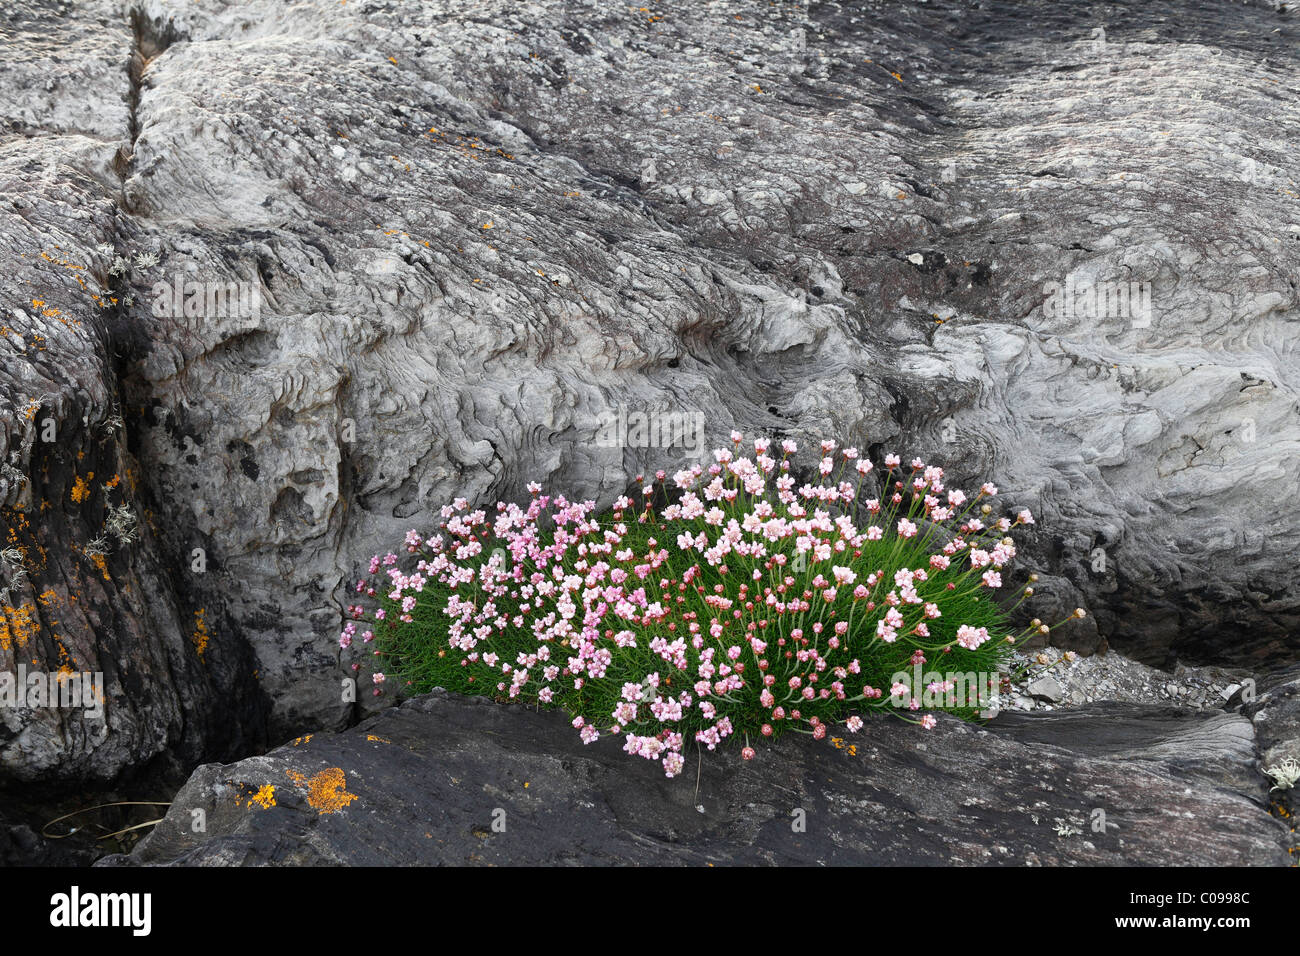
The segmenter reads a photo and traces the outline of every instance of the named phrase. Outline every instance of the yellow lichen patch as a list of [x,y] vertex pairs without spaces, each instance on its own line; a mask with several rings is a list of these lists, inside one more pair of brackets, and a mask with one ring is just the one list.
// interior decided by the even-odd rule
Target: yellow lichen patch
[[296,747],[302,744],[305,744],[311,741],[313,735],[300,736],[292,741],[292,745]]
[[289,769],[285,771],[287,777],[296,785],[301,785],[305,779],[305,775],[297,770]]
[[326,769],[315,775],[307,782],[308,794],[308,803],[322,815],[336,812],[345,808],[359,797],[346,791],[346,776],[341,768],[335,767]]
[[200,608],[195,613],[195,629],[192,637],[192,641],[201,660],[203,659],[205,650],[210,637],[205,620],[205,608]]
[[38,595],[38,599],[43,607],[49,607],[58,603],[58,597],[56,592],[52,589],[47,589]]
[[110,490],[116,488],[121,480],[121,476],[118,474],[114,474],[112,478],[108,482],[104,483],[104,488]]
[[248,802],[246,806],[251,808],[252,805],[256,804],[266,810],[277,805],[274,797],[275,789],[273,785],[267,784],[258,789]]
[[94,473],[90,472],[84,479],[78,475],[70,492],[70,496],[73,503],[80,504],[88,497],[90,488],[88,483],[88,479],[94,479]]
[[34,613],[35,605],[25,604],[18,607],[10,606],[0,607],[0,650],[9,651],[15,648],[24,648],[40,630],[41,625]]

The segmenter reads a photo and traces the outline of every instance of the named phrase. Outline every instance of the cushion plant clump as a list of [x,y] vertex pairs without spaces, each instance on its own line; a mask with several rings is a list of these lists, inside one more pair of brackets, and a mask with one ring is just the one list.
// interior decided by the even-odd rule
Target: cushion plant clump
[[670,778],[682,771],[684,747],[692,740],[712,750],[727,739],[744,739],[743,758],[754,757],[753,742],[791,730],[822,738],[835,726],[858,732],[864,712],[886,709],[929,729],[936,720],[923,706],[974,718],[989,703],[985,686],[978,697],[954,693],[966,675],[990,675],[993,692],[1016,643],[1051,629],[1037,621],[1015,635],[1008,629],[1009,610],[993,599],[1017,550],[1007,532],[1032,516],[992,517],[996,487],[986,483],[973,496],[943,486],[943,470],[916,459],[904,470],[897,455],[885,455],[882,475],[854,449],[822,441],[818,484],[797,484],[790,471],[795,442],[781,441],[779,460],[767,439],[754,440],[752,458],[742,452],[742,436],[733,432],[733,449],[715,450],[712,464],[656,476],[599,516],[592,501],[575,503],[530,484],[528,506],[501,502],[492,516],[460,499],[441,510],[443,520],[431,538],[409,531],[404,562],[395,553],[374,557],[356,589],[372,606],[352,605],[339,645],[364,651],[376,695],[390,682],[419,693],[435,687],[564,709],[587,744],[606,734],[622,735],[626,752],[659,761]]

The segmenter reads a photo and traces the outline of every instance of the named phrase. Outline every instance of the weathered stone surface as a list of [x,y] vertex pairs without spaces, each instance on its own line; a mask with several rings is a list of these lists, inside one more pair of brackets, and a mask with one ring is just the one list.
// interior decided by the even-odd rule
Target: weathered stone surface
[[[1179,659],[1263,668],[1295,660],[1300,614],[1293,497],[1300,471],[1297,159],[1287,137],[1299,119],[1295,17],[1275,4],[966,2],[615,7],[593,2],[479,3],[90,2],[69,6],[26,0],[6,5],[7,53],[0,70],[0,324],[0,445],[6,506],[52,504],[32,537],[49,555],[17,595],[31,606],[48,587],[73,609],[40,609],[43,660],[57,660],[56,632],[81,666],[123,664],[105,739],[45,715],[3,715],[8,776],[108,774],[152,753],[248,744],[350,719],[333,646],[355,566],[451,498],[521,497],[526,480],[608,503],[638,471],[675,464],[681,451],[594,446],[602,415],[650,406],[703,415],[711,442],[735,427],[808,442],[828,434],[870,450],[916,453],[947,467],[954,483],[991,479],[1039,518],[1024,552],[1043,571],[1034,612],[1056,621],[1078,604],[1093,613],[1053,639],[1088,652],[1101,642],[1155,664]],[[154,286],[186,280],[246,283],[262,296],[255,315],[158,316]],[[1048,282],[1149,282],[1151,315],[1048,315]],[[108,555],[106,582],[77,551],[101,531],[104,505],[125,503],[144,519],[141,540]],[[99,481],[133,468],[129,500],[102,496]],[[58,443],[39,447],[41,408],[60,424]],[[70,502],[71,487],[93,470],[95,498]],[[193,645],[200,608],[210,640],[202,660]],[[90,293],[120,301],[101,311]]]
[[[1300,665],[1272,675],[1260,685],[1262,692],[1255,701],[1243,704],[1242,712],[1249,717],[1254,725],[1260,757],[1260,766],[1264,768],[1274,767],[1289,758],[1300,763]],[[1299,803],[1292,794],[1292,804]]]
[[[609,739],[584,747],[564,717],[435,692],[388,711],[340,735],[319,734],[233,765],[202,766],[176,797],[164,821],[127,857],[108,857],[103,864],[281,865],[286,864],[582,864],[586,863],[989,864],[1288,865],[1287,828],[1263,809],[1265,784],[1254,768],[1251,724],[1241,717],[1120,704],[1042,715],[1004,715],[984,730],[946,718],[930,733],[886,715],[873,720],[842,748],[790,734],[746,764],[735,750],[707,754],[679,778],[666,779],[658,765],[625,754]],[[194,810],[204,810],[206,833],[193,833]],[[1092,828],[1097,809],[1105,811],[1106,833]],[[807,831],[794,832],[795,809],[803,810]]]
[[151,487],[126,439],[135,425],[124,423],[115,343],[132,314],[111,301],[122,294],[110,270],[130,227],[121,220],[114,156],[130,123],[124,77],[133,35],[118,5],[89,3],[57,15],[54,5],[10,5],[5,12],[5,53],[0,68],[0,552],[0,673],[76,671],[103,673],[104,720],[86,719],[81,709],[0,706],[0,785],[107,781],[156,761],[185,764],[215,752],[240,753],[259,740],[259,701],[251,653],[211,603],[206,625],[213,637],[204,649],[195,646],[196,613],[205,607],[201,588],[176,580],[159,551]]

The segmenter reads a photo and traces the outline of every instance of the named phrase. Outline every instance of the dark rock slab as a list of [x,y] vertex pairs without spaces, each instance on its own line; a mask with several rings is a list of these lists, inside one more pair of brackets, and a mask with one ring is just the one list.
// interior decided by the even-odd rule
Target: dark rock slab
[[[624,755],[613,739],[585,748],[560,716],[436,692],[414,699],[340,735],[312,735],[238,764],[202,766],[182,789],[164,821],[128,856],[107,857],[100,865],[726,864],[1047,865],[1288,865],[1286,827],[1267,813],[1249,722],[1240,716],[1116,704],[1045,714],[1003,715],[985,729],[946,718],[930,733],[883,715],[841,746],[790,734],[746,764],[735,749],[691,759],[681,778],[666,779],[658,766]],[[195,811],[201,811],[207,832],[194,832]]]

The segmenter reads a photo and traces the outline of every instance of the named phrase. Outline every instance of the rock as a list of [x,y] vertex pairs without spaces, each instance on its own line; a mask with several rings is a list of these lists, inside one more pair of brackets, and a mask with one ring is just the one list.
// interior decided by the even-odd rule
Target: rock
[[1060,682],[1054,677],[1047,675],[1038,678],[1027,685],[1026,690],[1029,695],[1038,699],[1055,703],[1062,701],[1065,697],[1065,692]]
[[[704,754],[697,770],[669,780],[658,765],[625,755],[614,738],[584,748],[563,716],[434,692],[379,715],[342,734],[318,734],[232,765],[204,765],[181,790],[165,818],[131,855],[106,858],[100,865],[725,864],[1288,865],[1287,828],[1263,809],[1264,786],[1254,768],[1250,722],[1239,716],[1114,704],[1036,715],[1003,714],[987,730],[946,717],[929,733],[883,715],[838,744],[789,734],[745,764],[734,750]],[[191,823],[202,810],[207,832],[195,833]],[[1060,837],[1057,826],[1079,832]]]
[[133,33],[118,4],[88,3],[56,21],[48,4],[19,3],[6,9],[6,54],[0,68],[0,408],[0,654],[0,674],[76,672],[88,674],[106,702],[101,718],[34,700],[0,708],[0,790],[22,795],[35,782],[65,784],[113,781],[130,768],[184,764],[221,752],[232,757],[264,744],[265,702],[255,683],[253,652],[221,612],[222,597],[178,573],[159,547],[161,510],[132,446],[139,423],[121,403],[117,348],[126,345],[129,310],[109,300],[127,294],[111,272],[115,257],[126,253],[134,228],[122,220],[113,157],[130,124],[124,64]]
[[[29,567],[4,571],[18,613],[41,630],[0,648],[0,668],[32,658],[105,672],[111,706],[106,732],[51,712],[3,714],[0,770],[7,781],[103,779],[154,758],[183,762],[245,753],[309,727],[342,727],[364,711],[343,698],[336,640],[357,570],[452,498],[523,498],[526,481],[608,505],[638,473],[680,464],[683,447],[604,447],[593,440],[610,417],[648,408],[689,416],[716,443],[734,427],[810,443],[828,434],[871,453],[918,454],[947,468],[950,486],[995,480],[1010,507],[1035,510],[1021,562],[1042,572],[1029,613],[1057,621],[1079,604],[1091,611],[1052,639],[1085,652],[1108,646],[1156,665],[1179,659],[1267,668],[1293,660],[1300,626],[1300,577],[1293,556],[1300,515],[1281,508],[1300,478],[1297,416],[1297,213],[1283,193],[1300,172],[1288,139],[1300,106],[1277,93],[1300,66],[1295,22],[1274,9],[1189,1],[1174,17],[1138,0],[1108,6],[1104,34],[1049,0],[777,8],[757,16],[751,3],[680,5],[665,19],[587,2],[490,3],[470,14],[454,3],[282,6],[88,0],[57,15],[44,1],[9,3],[0,113],[0,497]],[[118,506],[140,519],[139,540],[86,556]]]
[[1257,738],[1261,767],[1272,767],[1289,758],[1300,762],[1300,665],[1273,674],[1260,683],[1260,693],[1254,701],[1244,703],[1241,712],[1253,722]]

